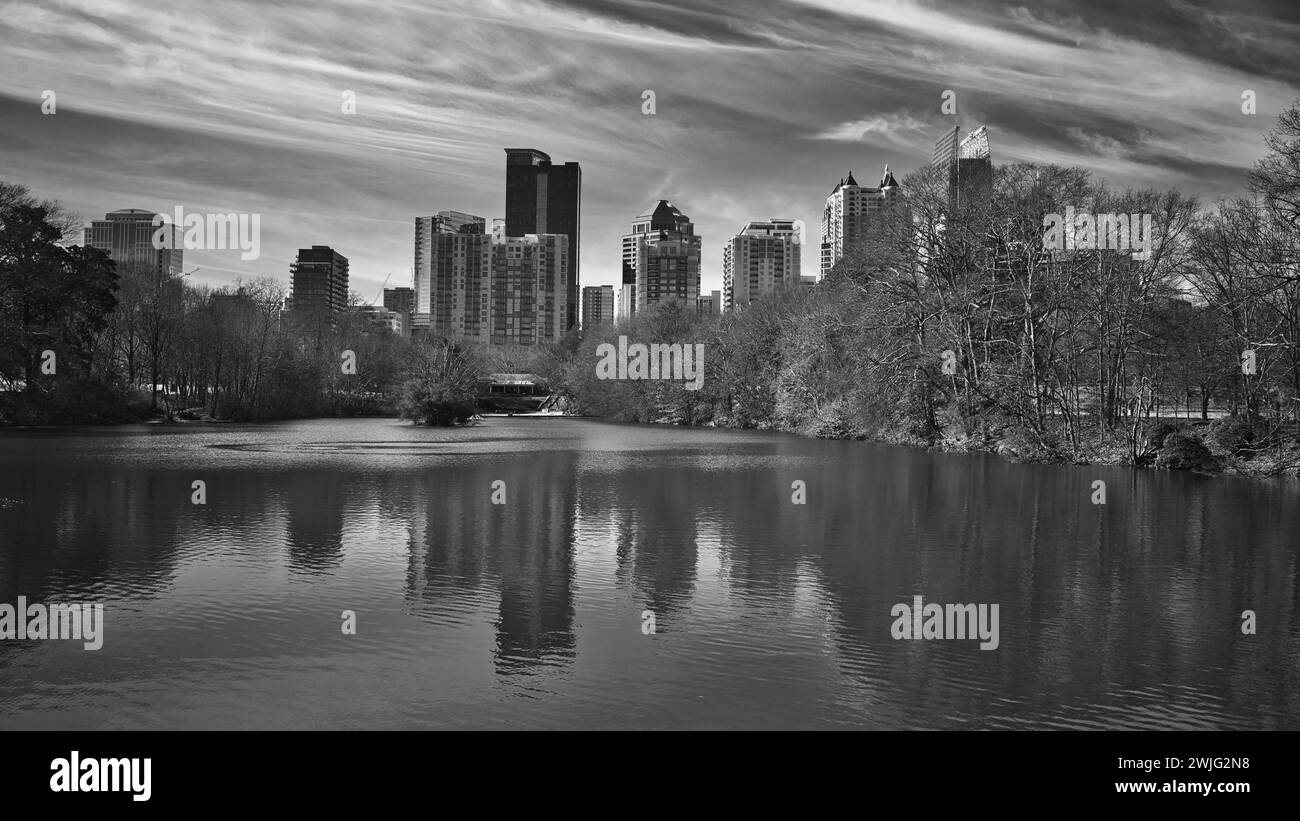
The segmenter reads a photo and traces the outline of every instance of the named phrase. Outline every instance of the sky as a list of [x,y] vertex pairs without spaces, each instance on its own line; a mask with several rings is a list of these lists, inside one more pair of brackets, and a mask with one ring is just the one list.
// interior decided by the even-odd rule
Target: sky
[[[350,259],[351,289],[377,303],[383,286],[411,286],[415,217],[453,208],[491,219],[504,216],[504,147],[532,147],[583,166],[581,285],[616,284],[620,277],[620,238],[633,218],[663,197],[691,217],[703,238],[702,291],[721,289],[724,242],[751,219],[802,219],[808,227],[803,273],[816,274],[820,211],[833,186],[851,170],[860,184],[877,184],[886,163],[899,179],[930,160],[935,140],[954,125],[988,127],[994,163],[1035,162],[1082,166],[1115,188],[1176,188],[1208,200],[1245,193],[1245,172],[1264,151],[1262,136],[1300,93],[1300,3],[1290,0],[1257,3],[1114,0],[1079,2],[869,2],[865,0],[475,0],[465,3],[371,0],[171,0],[162,4],[106,0],[0,2],[0,179],[23,184],[90,221],[120,208],[261,214],[261,255],[246,261],[237,250],[186,250],[185,266],[195,280],[217,287],[266,275],[288,282],[288,266],[299,247],[328,244]],[[941,111],[945,90],[955,93],[956,115]],[[1255,114],[1242,112],[1245,90],[1254,91]],[[646,90],[654,91],[654,114],[642,113]],[[347,91],[354,93],[355,113],[343,112]],[[53,91],[54,114],[41,111]]]

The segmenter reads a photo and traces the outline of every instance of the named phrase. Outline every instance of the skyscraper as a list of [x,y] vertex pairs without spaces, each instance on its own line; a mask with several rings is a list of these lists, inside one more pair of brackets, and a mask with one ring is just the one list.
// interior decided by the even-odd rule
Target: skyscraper
[[569,330],[568,317],[576,314],[567,300],[570,292],[568,270],[572,257],[568,252],[568,236],[561,234],[531,234],[521,237],[511,237],[491,244],[490,343],[497,345],[509,344],[532,345],[558,342]]
[[416,310],[412,331],[417,334],[429,333],[438,336],[469,339],[486,343],[489,338],[493,246],[492,237],[485,232],[485,222],[480,218],[474,218],[455,228],[445,225],[442,230],[417,231],[421,245],[427,238],[424,257],[417,256],[416,295]]
[[958,160],[959,126],[954,126],[950,132],[946,132],[936,141],[932,161],[932,167],[940,174],[940,178],[946,181],[949,205],[955,203],[958,177]]
[[[435,260],[435,237],[450,235],[469,235],[484,236],[487,222],[484,218],[458,211],[446,210],[432,216],[417,217],[415,221],[415,233],[413,281],[414,303],[411,324],[413,333],[424,333],[430,329],[433,300],[434,301],[432,272]],[[455,251],[464,252],[464,243]],[[451,247],[443,245],[444,253]]]
[[[105,214],[105,219],[92,221],[84,230],[84,245],[106,251],[116,263],[120,273],[132,270],[178,276],[182,273],[183,251],[180,226],[170,225],[154,226],[155,212],[139,209],[123,209]],[[171,233],[170,247],[156,248],[153,239],[158,230]]]
[[587,286],[582,289],[582,328],[586,330],[599,324],[613,321],[615,317],[615,295],[613,286],[607,285]]
[[623,236],[623,249],[625,265],[630,256],[635,274],[634,283],[624,283],[623,317],[652,304],[678,298],[693,303],[700,291],[700,263],[702,238],[694,233],[694,227],[689,218],[667,200],[660,200],[653,208],[633,220],[631,232]]
[[977,201],[986,202],[992,190],[993,172],[987,127],[981,126],[961,141],[958,150],[958,197],[973,202]]
[[336,315],[346,309],[348,297],[348,259],[328,246],[315,245],[309,248],[300,249],[290,268],[291,289],[287,307],[298,319],[323,318],[333,321]]
[[885,211],[894,207],[899,202],[900,190],[887,164],[878,187],[859,186],[851,173],[836,186],[826,200],[821,225],[821,277],[826,277],[837,262],[879,228]]
[[427,334],[488,344],[539,344],[557,341],[567,330],[570,255],[567,236],[559,233],[506,238],[501,232],[487,234],[485,219],[447,210],[437,217],[417,219],[414,335]]
[[967,135],[965,139],[959,140],[959,126],[954,126],[951,132],[947,132],[936,141],[932,164],[947,182],[949,208],[954,209],[963,201],[977,200],[987,197],[992,185],[992,164],[987,128],[982,126]]
[[565,331],[575,328],[579,320],[581,171],[579,163],[569,162],[555,166],[548,155],[536,149],[519,149],[506,149],[506,199],[504,234],[512,238],[530,235],[561,234],[568,237],[567,252],[570,262],[567,280]]
[[729,311],[748,304],[756,297],[801,281],[801,249],[799,233],[794,221],[786,219],[774,219],[766,221],[754,221],[747,224],[725,245],[723,261],[723,297],[722,310]]

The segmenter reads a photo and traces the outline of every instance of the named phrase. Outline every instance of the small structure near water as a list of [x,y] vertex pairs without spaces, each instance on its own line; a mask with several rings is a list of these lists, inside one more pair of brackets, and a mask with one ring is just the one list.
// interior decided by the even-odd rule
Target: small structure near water
[[491,413],[531,413],[539,411],[550,395],[550,390],[545,380],[537,374],[523,373],[494,373],[478,379],[477,400],[480,412]]

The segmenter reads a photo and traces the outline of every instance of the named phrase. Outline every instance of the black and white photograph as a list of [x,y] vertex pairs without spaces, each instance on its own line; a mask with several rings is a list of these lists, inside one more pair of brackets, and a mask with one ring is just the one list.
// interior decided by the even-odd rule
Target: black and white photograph
[[874,731],[848,747],[898,750],[876,778],[904,783],[930,737],[1024,766],[1091,766],[1087,779],[1056,771],[1058,797],[1138,807],[1126,793],[1178,793],[1225,813],[1269,787],[1261,767],[1300,730],[1300,10],[1294,0],[707,0],[169,0],[0,0],[0,728],[7,779],[54,807],[148,807],[180,793],[179,750],[223,761],[205,739],[237,744],[246,763],[283,750],[361,749],[372,767],[391,738],[495,751],[504,730],[534,759],[574,730],[626,750],[772,744],[795,758],[803,732]]

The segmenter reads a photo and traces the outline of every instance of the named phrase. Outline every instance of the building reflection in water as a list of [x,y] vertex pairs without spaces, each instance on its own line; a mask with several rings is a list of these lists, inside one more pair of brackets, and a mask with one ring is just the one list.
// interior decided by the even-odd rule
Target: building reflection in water
[[[490,592],[497,597],[494,660],[499,675],[525,673],[539,667],[569,664],[575,655],[574,614],[574,541],[576,506],[576,453],[544,451],[521,460],[513,456],[483,458],[441,467],[410,477],[415,495],[409,510],[418,511],[411,520],[406,599],[436,621],[456,617],[450,612]],[[504,482],[505,504],[492,504],[495,482]]]

